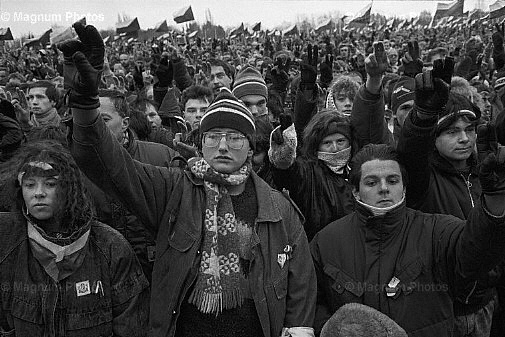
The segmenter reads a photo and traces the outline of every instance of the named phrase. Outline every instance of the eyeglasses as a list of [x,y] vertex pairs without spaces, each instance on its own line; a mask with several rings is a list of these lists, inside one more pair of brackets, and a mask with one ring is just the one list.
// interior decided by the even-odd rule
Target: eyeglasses
[[225,137],[227,145],[232,149],[238,150],[243,148],[245,141],[246,137],[244,135],[236,133],[214,132],[204,132],[203,135],[203,145],[207,147],[214,147],[218,146],[222,138]]

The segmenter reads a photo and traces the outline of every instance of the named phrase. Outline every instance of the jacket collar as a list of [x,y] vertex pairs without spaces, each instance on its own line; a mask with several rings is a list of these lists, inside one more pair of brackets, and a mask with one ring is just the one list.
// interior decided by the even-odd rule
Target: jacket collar
[[[435,149],[432,156],[432,161],[433,165],[436,169],[448,174],[458,175],[459,177],[460,172],[454,168],[454,167],[448,160],[441,156],[439,152]],[[470,168],[470,173],[476,175],[478,174],[476,157],[473,152],[467,160],[468,167]]]
[[356,202],[356,212],[361,224],[367,232],[372,232],[378,238],[384,238],[397,233],[401,228],[404,221],[406,210],[405,200],[403,203],[396,208],[385,214],[380,216],[374,216],[370,210],[364,206]]

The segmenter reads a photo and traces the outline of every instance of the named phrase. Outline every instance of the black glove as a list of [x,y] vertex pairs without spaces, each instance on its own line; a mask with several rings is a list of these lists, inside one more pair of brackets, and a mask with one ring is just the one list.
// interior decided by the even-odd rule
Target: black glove
[[140,90],[144,87],[143,72],[143,68],[142,66],[138,66],[136,65],[134,69],[133,75],[133,79],[135,84],[136,89]]
[[276,61],[275,67],[270,71],[272,83],[272,89],[273,89],[280,93],[285,92],[289,83],[289,77],[288,73],[291,61],[289,58],[284,62],[282,57],[278,57]]
[[382,42],[378,42],[373,44],[373,52],[365,60],[365,69],[367,74],[371,77],[379,77],[383,75],[389,66],[389,62]]
[[496,152],[498,146],[495,129],[490,123],[482,124],[477,126],[477,138],[476,143],[477,151],[479,162],[483,162],[486,157],[491,153]]
[[307,62],[302,62],[301,67],[301,80],[300,85],[301,83],[302,88],[309,90],[314,88],[316,83],[317,75],[318,50],[318,46],[316,44],[313,48],[310,43],[307,48]]
[[444,59],[435,60],[433,69],[416,75],[415,80],[415,84],[416,88],[415,93],[415,110],[423,114],[437,116],[440,112],[444,110],[449,97],[450,83],[454,67],[454,60],[451,56]]
[[495,63],[496,70],[501,70],[505,65],[505,57],[504,42],[505,28],[505,24],[500,25],[496,24],[495,26],[496,32],[494,32],[492,36],[493,46],[493,59]]
[[327,54],[324,61],[320,63],[320,82],[327,88],[331,83],[333,79],[333,63],[334,59],[333,55],[329,54]]
[[172,87],[173,80],[174,74],[172,62],[168,62],[168,56],[164,56],[160,61],[160,63],[157,68],[155,74],[158,79],[158,86],[163,88],[166,87]]
[[423,68],[423,63],[420,57],[420,51],[418,41],[408,42],[408,51],[402,59],[402,63],[404,67],[404,75],[414,78],[418,74],[422,72]]
[[84,26],[81,22],[77,22],[73,26],[80,40],[68,40],[59,45],[59,49],[63,52],[64,58],[64,86],[68,91],[68,106],[88,110],[99,108],[98,88],[101,80],[101,75],[103,70],[105,49],[102,38],[94,26]]
[[479,174],[479,178],[482,190],[482,194],[494,195],[501,194],[505,194],[505,147],[501,146],[494,152],[489,153],[487,157],[483,160],[480,166]]
[[280,145],[284,143],[283,132],[285,130],[291,125],[293,124],[293,122],[292,117],[290,113],[283,113],[279,115],[280,127],[274,130],[272,134],[272,139],[276,144]]

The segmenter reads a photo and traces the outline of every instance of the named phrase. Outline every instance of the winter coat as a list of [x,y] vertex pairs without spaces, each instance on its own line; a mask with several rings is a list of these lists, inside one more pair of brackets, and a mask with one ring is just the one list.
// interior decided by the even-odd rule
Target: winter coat
[[[134,161],[110,134],[102,119],[98,118],[93,124],[86,126],[74,125],[74,139],[72,152],[80,168],[103,190],[116,196],[149,228],[157,233],[156,256],[153,273],[150,319],[152,334],[156,336],[173,336],[181,302],[196,279],[200,264],[203,233],[203,225],[206,203],[203,181],[196,179],[186,169],[157,167]],[[251,291],[265,337],[279,336],[283,327],[312,327],[315,307],[316,281],[306,237],[296,208],[279,192],[272,189],[252,172],[258,203],[258,213],[253,233],[252,258],[249,275],[253,287]],[[289,245],[293,252],[287,256],[286,250]]]
[[101,223],[93,222],[85,249],[87,250],[82,264],[73,274],[56,283],[47,273],[32,253],[27,231],[27,222],[20,213],[0,213],[0,336],[32,337],[53,336],[57,337],[112,336],[146,336],[148,318],[149,298],[148,283],[130,245],[117,231]]
[[458,289],[472,282],[497,264],[505,255],[505,217],[498,218],[489,215],[479,201],[470,214],[467,222],[449,215],[428,214],[408,208],[403,204],[382,216],[375,216],[362,205],[358,205],[355,212],[330,224],[317,234],[311,242],[311,249],[318,278],[318,300],[315,325],[317,331],[341,305],[352,302],[362,303],[383,312],[400,325],[411,337],[452,336],[453,322],[453,302]]

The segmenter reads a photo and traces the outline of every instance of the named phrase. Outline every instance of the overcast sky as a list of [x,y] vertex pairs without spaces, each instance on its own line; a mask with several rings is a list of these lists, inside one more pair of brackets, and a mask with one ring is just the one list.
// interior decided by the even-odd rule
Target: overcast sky
[[[273,28],[285,22],[295,23],[297,19],[304,16],[311,17],[337,11],[344,14],[353,15],[367,5],[370,1],[356,0],[347,1],[339,0],[181,0],[0,0],[0,28],[10,27],[15,38],[30,32],[36,35],[43,33],[55,23],[61,26],[68,26],[83,16],[87,17],[89,24],[93,24],[99,29],[113,28],[117,21],[118,13],[123,13],[137,18],[142,29],[153,28],[156,23],[166,19],[169,24],[175,24],[173,20],[173,13],[187,5],[192,5],[195,19],[201,23],[205,22],[205,10],[209,9],[215,23],[228,27],[238,26],[242,22],[253,24],[261,20],[263,28]],[[401,0],[395,1],[375,0],[372,9],[372,13],[379,13],[392,16],[394,15],[404,17],[414,16],[423,10],[435,12],[437,1],[417,1]],[[465,11],[475,8],[477,2],[481,1],[487,9],[492,0],[465,0]]]

